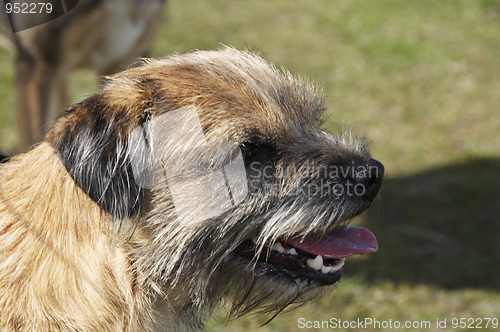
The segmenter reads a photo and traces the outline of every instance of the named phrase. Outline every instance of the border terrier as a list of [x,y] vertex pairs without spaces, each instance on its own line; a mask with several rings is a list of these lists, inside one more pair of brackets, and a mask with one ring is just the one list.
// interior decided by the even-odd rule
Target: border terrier
[[99,93],[69,108],[38,146],[0,165],[0,327],[2,331],[188,331],[202,329],[204,322],[216,308],[224,306],[230,319],[252,311],[274,314],[315,299],[327,293],[339,281],[346,256],[377,251],[377,241],[369,230],[347,224],[370,206],[380,191],[384,167],[369,156],[365,139],[347,135],[333,136],[320,129],[325,112],[320,90],[269,64],[255,54],[225,48],[218,51],[198,51],[161,60],[147,60],[140,66],[111,76]]

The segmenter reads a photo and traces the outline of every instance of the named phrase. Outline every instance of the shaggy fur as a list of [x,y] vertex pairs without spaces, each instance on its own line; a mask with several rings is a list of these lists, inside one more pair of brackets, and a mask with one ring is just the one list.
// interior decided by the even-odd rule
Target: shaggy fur
[[[297,236],[319,236],[347,222],[370,206],[379,188],[380,175],[375,190],[363,196],[305,194],[299,190],[313,183],[345,183],[353,178],[339,176],[331,178],[310,172],[321,166],[369,165],[371,161],[363,139],[331,136],[320,129],[323,104],[316,88],[278,70],[255,55],[228,48],[212,52],[201,51],[149,62],[111,77],[100,93],[70,108],[39,146],[0,165],[0,330],[5,331],[190,331],[202,328],[204,319],[219,305],[227,305],[231,318],[254,310],[277,313],[289,306],[311,301],[328,292],[334,285],[291,274],[284,274],[279,268],[256,260],[270,254],[266,248],[281,239]],[[192,222],[177,214],[168,184],[148,190],[135,181],[131,161],[134,148],[127,138],[136,127],[147,131],[147,122],[178,108],[195,110],[207,143],[228,142],[241,148],[247,172],[248,194],[240,203],[203,222]],[[178,153],[189,143],[164,145],[167,157],[163,162],[174,168],[180,157],[185,164],[200,164],[198,153]],[[235,252],[242,242],[255,237],[257,249],[253,260],[245,260]],[[224,156],[212,160],[214,170],[226,162]],[[178,178],[177,184],[188,184],[193,176]],[[268,167],[273,176],[263,177],[259,170]],[[203,213],[193,203],[192,215]]]

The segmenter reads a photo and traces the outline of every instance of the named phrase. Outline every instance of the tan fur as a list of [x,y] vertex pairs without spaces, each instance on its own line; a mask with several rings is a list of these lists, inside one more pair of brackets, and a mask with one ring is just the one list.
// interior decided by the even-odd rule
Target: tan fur
[[43,143],[28,154],[17,157],[2,166],[0,173],[2,181],[0,195],[0,309],[0,330],[5,331],[75,331],[84,329],[90,331],[137,331],[146,330],[151,313],[150,299],[142,293],[131,277],[130,262],[124,249],[134,243],[116,243],[109,216],[103,213],[74,183],[48,143]]

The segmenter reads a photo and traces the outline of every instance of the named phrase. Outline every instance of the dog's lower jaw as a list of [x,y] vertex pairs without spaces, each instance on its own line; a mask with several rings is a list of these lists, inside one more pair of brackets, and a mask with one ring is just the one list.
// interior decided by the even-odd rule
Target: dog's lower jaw
[[259,264],[255,265],[242,259],[232,252],[226,257],[217,270],[213,272],[211,279],[205,286],[204,292],[208,294],[203,302],[195,302],[193,299],[198,297],[190,292],[200,286],[190,280],[178,281],[172,289],[172,284],[163,284],[162,294],[158,293],[156,299],[155,310],[158,314],[156,318],[155,326],[158,331],[195,331],[202,330],[208,317],[216,310],[222,307],[227,309],[227,319],[232,320],[250,312],[274,315],[286,309],[290,309],[301,304],[311,302],[327,294],[336,286],[336,282],[329,285],[323,285],[314,281],[301,278],[295,278]]
[[215,301],[206,306],[210,310],[222,303],[227,309],[227,319],[231,320],[251,312],[265,314],[276,314],[286,309],[290,309],[297,305],[313,301],[324,295],[329,293],[336,284],[324,285],[308,279],[293,277],[276,268],[270,268],[264,264],[247,261],[236,254],[231,252],[226,258],[219,269],[214,273],[213,283],[208,289],[217,291],[212,297]]

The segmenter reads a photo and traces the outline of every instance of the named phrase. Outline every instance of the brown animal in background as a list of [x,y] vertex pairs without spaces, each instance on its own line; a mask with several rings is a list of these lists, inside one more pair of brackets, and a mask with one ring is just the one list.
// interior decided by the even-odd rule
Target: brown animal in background
[[200,329],[211,312],[220,305],[228,305],[229,317],[235,317],[253,311],[278,313],[287,307],[313,300],[329,292],[340,279],[345,257],[376,251],[377,243],[370,230],[346,225],[371,205],[380,190],[384,167],[369,156],[364,139],[347,135],[334,137],[320,129],[323,104],[317,89],[277,70],[256,55],[227,48],[219,51],[202,51],[156,60],[112,76],[101,92],[71,107],[37,147],[0,165],[0,331],[191,331]]
[[[13,43],[17,52],[16,65],[17,112],[18,126],[18,151],[25,151],[33,144],[42,140],[56,118],[68,104],[67,91],[67,76],[73,69],[84,68],[95,69],[99,75],[108,75],[125,69],[138,58],[146,55],[163,11],[164,0],[80,0],[76,6],[63,15],[44,24],[25,30],[12,33],[6,13],[2,11],[0,18],[2,31]],[[17,21],[12,23],[13,27],[29,24],[33,17],[27,14],[16,17]],[[40,19],[40,14],[35,19]]]

